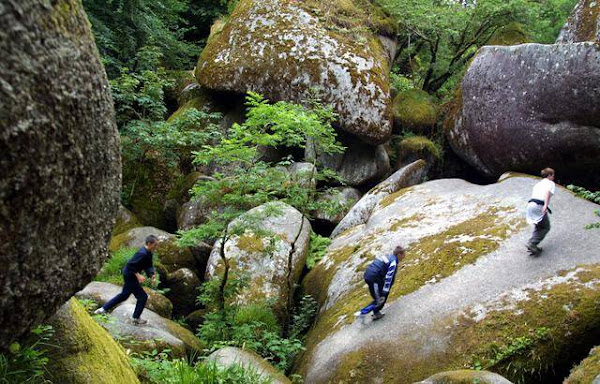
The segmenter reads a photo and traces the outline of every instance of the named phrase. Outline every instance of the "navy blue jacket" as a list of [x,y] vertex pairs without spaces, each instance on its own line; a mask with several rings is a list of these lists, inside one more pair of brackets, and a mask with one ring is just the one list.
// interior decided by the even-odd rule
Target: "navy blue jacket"
[[394,282],[397,269],[398,261],[397,257],[394,255],[389,255],[387,256],[378,256],[367,268],[365,272],[365,279],[369,281],[378,282],[383,282],[383,293],[388,294]]
[[140,273],[141,271],[145,271],[147,276],[150,277],[154,275],[153,260],[153,254],[144,246],[139,249],[127,263],[124,269],[124,273]]

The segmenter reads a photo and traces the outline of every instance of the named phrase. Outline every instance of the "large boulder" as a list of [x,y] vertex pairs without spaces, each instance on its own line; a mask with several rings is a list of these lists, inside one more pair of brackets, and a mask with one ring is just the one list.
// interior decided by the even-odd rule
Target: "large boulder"
[[309,97],[314,88],[318,88],[324,103],[333,105],[338,114],[341,129],[359,137],[363,140],[372,144],[384,143],[391,132],[391,112],[389,96],[389,82],[390,52],[377,36],[394,36],[394,27],[382,10],[370,2],[350,0],[336,0],[327,2],[319,0],[299,1],[268,0],[264,1],[241,0],[225,24],[211,36],[199,59],[195,74],[197,80],[204,87],[214,90],[242,93],[252,91],[264,94],[269,99],[301,102]]
[[364,195],[350,210],[335,228],[332,233],[331,237],[334,238],[345,231],[368,222],[374,210],[380,203],[385,204],[385,199],[404,188],[417,184],[423,181],[426,174],[427,164],[422,160],[418,160],[397,171],[384,181]]
[[[82,300],[92,300],[100,307],[122,291],[122,287],[114,284],[94,281],[89,284],[82,290],[76,293],[75,297]],[[161,294],[149,288],[144,287],[145,292],[149,295],[146,305],[147,308],[166,318],[171,318],[173,310],[173,305],[170,300]],[[136,300],[132,294],[123,304],[135,304]]]
[[257,354],[255,352],[234,347],[225,347],[214,352],[208,356],[207,360],[223,367],[228,367],[236,365],[248,369],[253,370],[265,380],[268,380],[274,384],[291,384],[291,381],[264,359]]
[[314,219],[329,223],[335,226],[345,217],[350,210],[360,199],[362,195],[360,191],[354,188],[348,187],[336,187],[331,191],[324,194],[318,198],[318,201],[323,202],[331,202],[341,205],[341,210],[336,214],[331,214],[324,210],[319,210],[313,213]]
[[104,383],[140,384],[138,379],[130,364],[129,359],[119,344],[99,325],[92,319],[81,305],[75,299],[71,299],[61,307],[57,313],[51,318],[50,323],[55,332],[49,344],[47,352],[48,360],[47,373],[48,379],[55,383],[71,383],[75,384]]
[[112,236],[118,235],[137,227],[142,227],[142,225],[134,214],[126,208],[120,203],[115,225],[112,231]]
[[111,312],[110,319],[102,324],[109,332],[114,337],[125,347],[139,353],[148,352],[155,350],[162,351],[169,348],[172,357],[186,357],[201,352],[205,346],[202,343],[192,332],[173,321],[162,317],[148,309],[144,310],[141,317],[149,321],[147,325],[134,325],[130,320],[136,305],[127,303],[119,306]]
[[600,4],[595,0],[580,0],[577,4],[564,27],[562,28],[556,43],[573,43],[590,41],[594,41],[600,43]]
[[[569,190],[559,187],[552,201],[552,228],[543,244],[544,250],[539,258],[528,256],[525,245],[532,231],[524,220],[526,203],[537,178],[514,175],[496,184],[481,186],[456,179],[435,180],[401,190],[378,202],[367,222],[337,236],[329,247],[326,255],[303,280],[304,292],[314,296],[321,305],[317,320],[307,337],[307,350],[300,358],[295,370],[311,383],[338,382],[361,382],[412,383],[439,372],[469,367],[491,370],[515,382],[540,382],[540,378],[565,377],[573,361],[577,361],[592,347],[600,328],[597,306],[600,295],[600,255],[597,249],[600,231],[584,229],[586,224],[597,221],[595,212],[600,206],[574,196]],[[353,313],[371,301],[362,273],[376,255],[388,253],[399,243],[407,248],[407,254],[399,269],[385,309],[386,317],[378,322],[355,320]]]
[[120,193],[120,145],[108,82],[90,31],[89,23],[80,2],[61,0],[50,2],[38,0],[2,2],[0,14],[0,172],[0,288],[0,345],[5,346],[14,338],[21,336],[33,325],[40,324],[94,277],[108,255],[106,247],[118,208]]
[[488,46],[481,48],[462,81],[462,97],[446,125],[446,137],[457,154],[488,177],[495,178],[510,169],[536,174],[543,168],[549,166],[555,168],[560,179],[586,186],[599,185],[600,172],[600,47],[592,43],[550,45],[528,44],[510,47]]
[[280,319],[286,319],[291,308],[295,287],[305,266],[310,238],[311,226],[308,220],[296,209],[282,202],[271,202],[250,210],[229,225],[228,230],[233,233],[222,246],[219,240],[214,247],[207,266],[207,278],[222,277],[226,275],[228,279],[247,278],[249,286],[232,299],[235,304],[244,305],[274,301],[273,309]]

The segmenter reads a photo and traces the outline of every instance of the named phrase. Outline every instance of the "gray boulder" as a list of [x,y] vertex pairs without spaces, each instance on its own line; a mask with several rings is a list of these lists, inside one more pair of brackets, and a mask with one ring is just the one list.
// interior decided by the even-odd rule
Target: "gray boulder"
[[[321,305],[317,320],[307,337],[307,350],[298,360],[295,372],[302,374],[306,382],[372,382],[413,383],[442,371],[477,367],[496,372],[512,381],[536,382],[568,370],[584,348],[589,350],[597,340],[592,336],[600,330],[600,320],[596,313],[596,304],[600,297],[600,255],[597,249],[600,231],[585,229],[585,225],[597,221],[598,205],[576,197],[568,190],[558,187],[552,202],[552,229],[542,244],[543,252],[539,257],[529,257],[525,245],[533,230],[524,220],[526,203],[538,178],[514,175],[499,183],[482,186],[455,179],[436,180],[403,189],[375,207],[367,222],[341,234],[332,241],[325,256],[309,273],[303,281],[304,293],[313,295]],[[383,312],[387,315],[378,322],[357,319],[353,314],[371,301],[363,276],[364,270],[376,255],[389,253],[398,244],[405,246],[408,252],[401,264]]]
[[585,186],[598,185],[600,169],[600,51],[597,45],[592,43],[550,45],[528,44],[508,47],[488,46],[481,48],[462,81],[462,101],[450,119],[452,123],[446,125],[446,137],[457,154],[487,177],[496,178],[506,171],[513,170],[533,174],[548,166],[555,168],[560,179]]
[[[384,143],[391,132],[391,113],[389,91],[389,69],[391,61],[386,48],[376,36],[394,36],[394,26],[379,7],[369,2],[350,1],[345,4],[317,2],[290,2],[278,0],[257,1],[241,0],[223,27],[215,29],[201,55],[194,74],[200,85],[213,90],[243,93],[250,91],[258,92],[275,101],[286,100],[299,102],[308,99],[313,89],[317,88],[325,104],[331,104],[339,115],[340,128],[372,144]],[[348,22],[352,24],[353,34],[347,34]],[[350,8],[353,16],[350,22],[347,15]]]
[[311,226],[308,220],[296,209],[282,202],[273,202],[254,208],[228,225],[229,237],[222,247],[219,240],[215,245],[207,265],[207,278],[227,276],[229,279],[247,277],[249,286],[241,291],[231,302],[241,305],[274,301],[274,310],[280,319],[286,319],[291,307],[294,290],[305,265],[310,238]]
[[288,168],[289,173],[291,178],[298,183],[301,187],[311,189],[316,189],[317,184],[316,177],[317,168],[311,163],[292,163]]
[[368,221],[375,207],[385,199],[393,198],[394,194],[402,189],[419,183],[423,181],[427,171],[427,166],[424,160],[418,160],[397,171],[362,197],[350,210],[333,231],[331,237],[334,238],[343,232],[347,230],[365,223]]
[[2,267],[0,278],[0,345],[7,346],[11,340],[24,334],[34,325],[42,323],[73,295],[94,277],[108,255],[106,247],[118,208],[121,182],[120,144],[108,82],[98,54],[86,15],[80,2],[57,0],[52,2],[36,0],[2,2],[0,15],[0,162],[0,260]]
[[201,282],[197,275],[191,270],[187,268],[181,268],[169,274],[166,281],[163,285],[170,290],[165,294],[173,303],[174,315],[178,317],[186,316],[196,309],[196,299],[199,293],[197,289],[201,286]]
[[213,209],[216,209],[209,204],[208,205],[203,197],[191,199],[180,207],[177,212],[177,226],[179,230],[188,230],[205,223],[208,219],[209,215]]
[[149,309],[145,309],[140,318],[148,320],[148,324],[144,325],[132,325],[131,318],[136,304],[123,304],[114,309],[107,322],[101,323],[109,332],[114,337],[125,347],[139,353],[144,352],[150,352],[155,349],[159,351],[170,348],[172,356],[177,357],[185,357],[193,353],[198,353],[205,347],[195,335],[190,331],[171,320],[163,318]]
[[[107,302],[122,291],[122,287],[114,284],[103,282],[95,282],[90,283],[82,290],[76,293],[75,297],[79,299],[92,300],[100,306],[104,305]],[[144,289],[149,296],[146,305],[147,308],[166,318],[171,318],[173,310],[173,305],[170,300],[161,294],[146,287]],[[135,304],[135,298],[132,294],[123,304]]]
[[207,360],[224,367],[229,367],[235,365],[241,366],[245,368],[253,370],[263,378],[266,380],[272,380],[272,384],[290,384],[291,381],[259,355],[252,351],[233,347],[225,347],[214,352],[208,356]]
[[573,43],[591,41],[600,42],[600,4],[595,0],[579,0],[568,20],[561,30],[556,43]]

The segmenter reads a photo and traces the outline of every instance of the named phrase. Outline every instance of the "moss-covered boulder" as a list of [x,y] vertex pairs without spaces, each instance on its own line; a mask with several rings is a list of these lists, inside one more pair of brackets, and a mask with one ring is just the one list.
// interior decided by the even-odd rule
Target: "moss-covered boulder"
[[429,168],[442,159],[442,152],[439,146],[427,137],[421,136],[411,136],[402,139],[402,140],[391,143],[390,146],[393,146],[392,150],[395,156],[395,168],[399,169],[420,159],[424,160],[427,164]]
[[318,88],[325,103],[332,104],[338,114],[341,129],[359,137],[363,140],[372,144],[384,143],[391,132],[391,110],[389,100],[389,70],[391,59],[386,48],[377,35],[394,36],[394,25],[380,8],[369,1],[347,0],[324,1],[320,0],[295,1],[285,0],[269,0],[263,1],[241,0],[225,24],[211,36],[199,59],[195,74],[199,83],[208,89],[241,93],[249,91],[258,92],[275,101],[282,100],[301,101],[307,99],[314,88]]
[[201,281],[195,272],[187,268],[182,268],[170,273],[169,273],[165,282],[163,282],[164,286],[169,289],[166,295],[173,303],[174,316],[179,317],[183,317],[194,311],[197,307],[196,299],[199,293],[198,289],[201,285]]
[[[457,179],[436,180],[403,189],[379,201],[366,223],[345,231],[334,238],[325,256],[303,280],[304,291],[317,299],[321,307],[316,324],[307,336],[307,350],[298,361],[295,371],[303,375],[307,382],[362,382],[411,383],[441,372],[471,367],[493,371],[515,382],[538,382],[555,377],[565,377],[573,361],[579,361],[595,342],[600,326],[597,310],[600,297],[600,255],[597,250],[600,232],[584,230],[586,224],[597,221],[594,212],[599,206],[577,197],[560,186],[553,198],[552,228],[543,244],[544,252],[536,259],[527,254],[525,244],[532,231],[524,219],[525,207],[533,186],[540,179],[524,176],[513,176],[495,184],[480,186]],[[384,311],[387,317],[377,322],[355,320],[354,313],[372,300],[363,281],[363,272],[376,255],[390,253],[397,244],[407,247],[407,254],[398,272]]]
[[48,348],[47,378],[55,383],[89,384],[96,383],[106,383],[139,384],[139,380],[130,365],[129,359],[123,350],[101,326],[96,323],[75,299],[71,299],[59,309],[50,322],[55,332]]
[[135,215],[134,215],[126,208],[121,204],[117,215],[116,223],[112,231],[112,236],[118,235],[128,231],[134,228],[143,226],[140,222]]
[[573,368],[569,376],[564,380],[563,384],[584,384],[588,383],[597,384],[600,382],[600,347],[594,347],[589,354],[580,364]]
[[[100,307],[122,291],[122,286],[104,282],[91,282],[82,290],[76,293],[75,297],[82,300],[92,300]],[[145,292],[149,295],[146,305],[147,308],[166,318],[171,318],[173,311],[173,305],[170,300],[163,295],[147,287],[144,287]],[[135,298],[132,294],[123,304],[135,304]]]
[[88,20],[80,1],[70,0],[23,0],[2,3],[0,13],[0,263],[0,347],[8,346],[12,339],[26,334],[30,328],[45,321],[78,290],[94,277],[108,255],[106,247],[118,208],[121,180],[120,146],[108,81],[95,45]]
[[432,129],[437,121],[439,113],[439,108],[434,98],[424,91],[419,89],[411,89],[400,93],[393,99],[394,130],[398,132],[405,130],[419,132]]
[[471,384],[475,383],[480,384],[512,384],[510,381],[497,374],[492,372],[472,370],[459,370],[457,371],[443,372],[434,375],[426,379],[414,384]]
[[136,227],[115,236],[111,240],[109,244],[109,251],[114,252],[122,248],[139,248],[145,245],[146,238],[150,235],[156,235],[160,242],[165,242],[171,239],[174,235],[154,227],[145,226],[147,227]]
[[486,177],[493,179],[510,170],[536,174],[546,166],[553,166],[563,181],[590,187],[599,185],[600,181],[600,64],[600,50],[597,44],[588,43],[550,45],[526,44],[511,47],[489,46],[481,48],[464,76],[461,86],[461,101],[455,103],[445,125],[446,138],[457,154]]
[[280,319],[286,319],[290,312],[294,291],[306,262],[311,230],[310,222],[296,209],[282,202],[271,202],[255,208],[247,212],[228,226],[228,231],[232,234],[222,246],[219,240],[213,248],[207,267],[207,278],[226,276],[228,280],[247,278],[249,286],[231,300],[238,305],[258,304],[273,301],[273,309]]
[[[191,87],[194,88],[197,84],[194,77],[193,71],[177,70],[170,70],[166,72],[166,78],[170,81],[170,85],[165,90],[165,103],[171,108],[181,106],[186,101],[182,96],[185,90]],[[189,93],[185,92],[187,97]]]
[[594,0],[579,0],[564,27],[562,28],[556,43],[573,43],[590,41],[600,43],[600,4]]
[[291,384],[291,381],[264,359],[254,352],[250,350],[246,350],[234,347],[225,347],[214,352],[206,359],[224,367],[229,367],[235,365],[241,366],[246,369],[250,369],[254,371],[259,375],[266,380],[270,380],[274,384]]
[[197,354],[205,347],[197,337],[192,332],[173,321],[162,317],[148,309],[144,310],[141,317],[149,321],[147,325],[134,325],[131,321],[131,317],[135,308],[135,304],[123,304],[114,309],[106,322],[101,323],[110,333],[117,340],[126,348],[138,353],[147,352],[151,352],[155,349],[159,351],[169,349],[173,357],[186,357],[192,354]]
[[331,237],[334,238],[345,231],[368,222],[374,210],[380,202],[402,189],[419,183],[423,181],[426,174],[427,164],[422,160],[418,160],[413,163],[408,165],[397,171],[381,183],[364,195],[349,211],[335,228],[332,233]]

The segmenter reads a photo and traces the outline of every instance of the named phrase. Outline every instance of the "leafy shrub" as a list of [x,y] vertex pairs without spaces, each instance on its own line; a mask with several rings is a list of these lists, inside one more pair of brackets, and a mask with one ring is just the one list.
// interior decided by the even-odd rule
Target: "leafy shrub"
[[109,258],[103,266],[99,274],[93,279],[96,281],[106,282],[119,285],[123,284],[122,270],[129,259],[137,252],[137,248],[122,248],[111,254]]
[[132,363],[136,371],[143,382],[154,384],[267,384],[273,381],[263,377],[255,370],[250,367],[246,368],[238,365],[223,368],[212,362],[202,363],[179,359],[169,360],[168,353],[160,353],[154,351],[140,355],[135,355],[132,359]]
[[292,323],[290,331],[290,337],[295,338],[306,334],[312,325],[316,316],[318,308],[318,303],[310,294],[302,297],[298,305],[295,309],[292,319]]
[[316,232],[311,232],[310,238],[309,253],[307,258],[306,265],[308,269],[312,269],[315,265],[317,263],[325,256],[327,248],[331,243],[331,239],[326,237],[321,236],[315,233]]
[[[593,192],[581,187],[573,185],[568,185],[567,188],[575,193],[576,196],[580,197],[593,202],[600,205],[600,191]],[[585,228],[588,229],[596,228],[600,228],[600,221],[595,223],[587,224]],[[600,210],[596,210],[595,213],[598,216],[600,216]]]
[[55,332],[51,326],[41,325],[33,329],[30,334],[22,344],[18,342],[14,342],[9,346],[7,355],[0,354],[0,383],[14,384],[21,383],[50,383],[44,377],[48,360],[45,348],[50,346],[49,342]]

